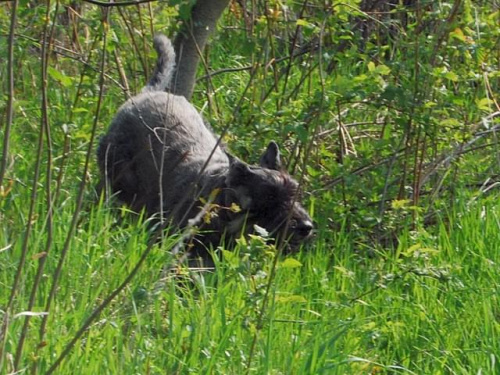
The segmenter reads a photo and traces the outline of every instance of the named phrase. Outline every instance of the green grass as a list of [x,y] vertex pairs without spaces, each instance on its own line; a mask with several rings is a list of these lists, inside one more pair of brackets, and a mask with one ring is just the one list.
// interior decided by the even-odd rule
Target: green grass
[[[280,259],[261,324],[259,318],[265,296],[264,291],[269,279],[273,256],[259,238],[240,245],[235,255],[220,263],[215,273],[188,282],[171,277],[160,290],[156,290],[162,265],[168,261],[165,244],[152,252],[136,277],[91,326],[61,365],[57,373],[98,373],[102,374],[133,373],[322,373],[326,374],[369,373],[464,374],[479,373],[494,374],[499,371],[500,335],[499,273],[500,245],[500,206],[496,201],[484,199],[466,205],[437,224],[435,233],[408,232],[400,238],[402,245],[396,249],[379,249],[374,257],[366,258],[346,233],[328,233],[325,240],[315,242],[295,256]],[[35,365],[43,372],[55,359],[96,305],[121,283],[145,249],[145,235],[138,225],[113,226],[110,214],[103,209],[94,209],[89,214],[87,227],[79,230],[72,243],[55,301],[49,316],[44,346],[37,348],[39,316],[31,319],[23,366]],[[11,285],[18,249],[13,248],[1,253],[0,283],[4,286]],[[9,328],[6,343],[6,353],[14,353],[23,318],[15,318]],[[30,258],[15,313],[22,311],[21,301],[26,300],[36,263]],[[41,311],[50,283],[48,276],[42,284],[36,310]],[[45,274],[50,275],[57,257],[57,244]],[[252,361],[248,364],[253,338],[257,337]],[[9,287],[2,287],[2,302],[6,297]]]

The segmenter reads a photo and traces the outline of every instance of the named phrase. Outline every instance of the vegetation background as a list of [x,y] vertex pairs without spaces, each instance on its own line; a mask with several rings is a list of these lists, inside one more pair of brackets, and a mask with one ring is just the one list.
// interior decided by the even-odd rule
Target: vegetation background
[[297,254],[283,257],[261,237],[242,239],[234,251],[221,250],[217,269],[212,275],[190,275],[180,268],[169,274],[161,273],[178,238],[170,238],[160,246],[149,246],[142,218],[96,199],[94,188],[99,178],[94,155],[97,136],[105,131],[119,105],[143,87],[155,61],[151,35],[160,31],[172,37],[189,18],[194,1],[184,0],[115,3],[113,7],[97,1],[19,0],[0,4],[0,95],[2,153],[0,184],[0,373],[116,374],[251,374],[500,374],[500,237],[499,170],[500,14],[498,1],[346,0],[342,2],[274,0],[230,1],[203,55],[192,101],[219,134],[226,128],[225,142],[242,159],[253,163],[271,138],[280,142],[290,172],[301,181],[305,204],[317,223],[315,240]]

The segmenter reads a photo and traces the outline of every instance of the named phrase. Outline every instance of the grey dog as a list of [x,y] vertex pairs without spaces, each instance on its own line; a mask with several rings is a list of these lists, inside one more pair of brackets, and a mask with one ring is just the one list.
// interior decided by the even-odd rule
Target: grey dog
[[154,40],[154,46],[159,56],[153,76],[140,94],[129,99],[118,111],[106,135],[101,138],[97,153],[99,166],[108,189],[120,200],[136,211],[144,210],[148,216],[168,220],[174,227],[183,228],[198,214],[209,199],[213,208],[211,220],[203,221],[194,239],[194,252],[203,253],[210,246],[218,246],[223,238],[229,242],[242,234],[252,232],[256,225],[268,231],[275,238],[285,242],[293,248],[312,235],[313,225],[310,217],[298,201],[298,184],[281,166],[279,148],[275,142],[270,143],[261,158],[259,166],[251,166],[231,155],[221,146],[196,109],[183,97],[168,93],[175,69],[175,53],[169,39],[163,35],[157,35]]

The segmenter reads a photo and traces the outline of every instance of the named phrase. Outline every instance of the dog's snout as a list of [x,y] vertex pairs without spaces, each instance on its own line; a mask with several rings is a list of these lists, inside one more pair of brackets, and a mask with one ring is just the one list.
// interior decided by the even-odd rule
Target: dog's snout
[[295,229],[298,234],[303,237],[308,237],[311,233],[313,229],[313,225],[311,221],[307,220],[305,221],[303,221],[298,224]]

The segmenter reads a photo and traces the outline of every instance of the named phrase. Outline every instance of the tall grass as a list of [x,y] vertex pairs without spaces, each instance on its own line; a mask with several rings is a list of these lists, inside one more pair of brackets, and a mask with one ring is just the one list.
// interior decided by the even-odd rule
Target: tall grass
[[[228,253],[213,273],[183,280],[180,269],[166,280],[161,288],[157,288],[161,267],[169,261],[167,244],[152,251],[137,276],[89,328],[58,368],[57,373],[248,373],[318,373],[333,374],[356,373],[496,373],[499,369],[499,312],[500,204],[491,200],[468,202],[464,200],[456,211],[439,220],[434,233],[424,231],[403,233],[398,249],[378,249],[375,257],[367,258],[359,252],[348,232],[331,233],[294,256],[280,259],[261,327],[257,326],[273,256],[272,249],[258,238],[240,243],[235,253]],[[146,231],[135,222],[115,227],[113,216],[105,209],[98,207],[89,212],[86,227],[79,230],[68,255],[54,305],[49,316],[44,342],[40,344],[36,330],[40,317],[32,317],[22,369],[33,367],[43,373],[63,349],[95,307],[120,284],[138,261],[146,246]],[[15,351],[23,317],[13,317],[6,339],[6,372],[12,371],[8,360]],[[0,276],[2,285],[11,285],[17,248],[3,251]],[[30,258],[23,283],[28,286],[33,282],[36,260]],[[50,288],[47,281],[41,285],[36,311],[39,311]],[[248,354],[257,330],[256,349],[248,368]],[[63,226],[55,224],[56,248],[61,245],[58,234]],[[18,302],[28,298],[27,290],[19,293]],[[55,262],[48,262],[46,273],[51,274]],[[71,210],[62,213],[69,217]]]

